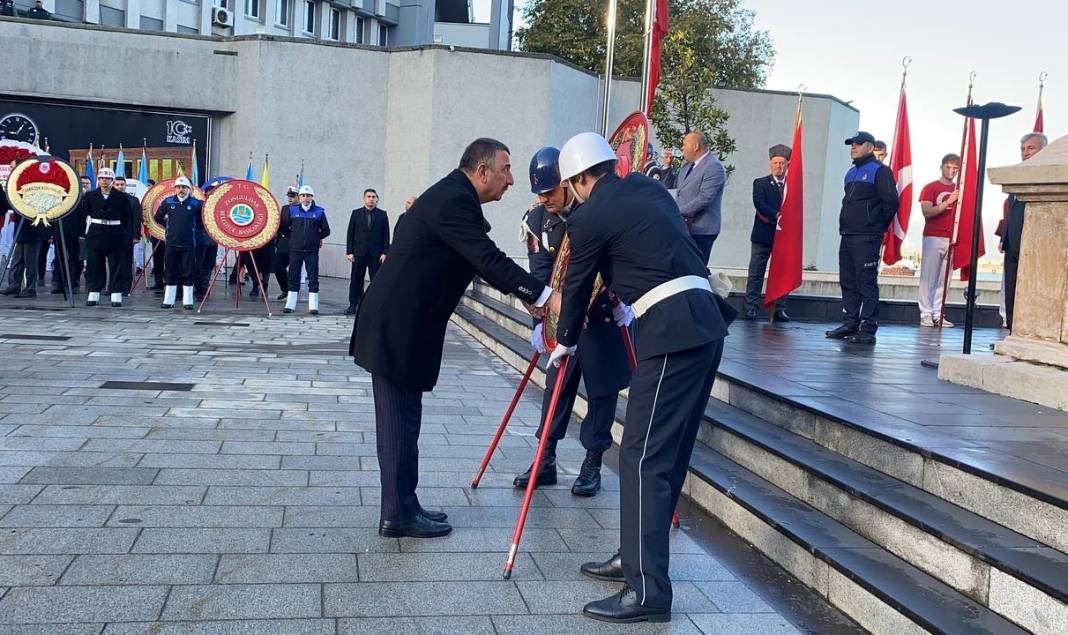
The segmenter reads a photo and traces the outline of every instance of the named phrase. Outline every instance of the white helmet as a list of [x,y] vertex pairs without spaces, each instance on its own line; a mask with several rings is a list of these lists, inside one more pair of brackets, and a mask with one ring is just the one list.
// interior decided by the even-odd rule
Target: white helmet
[[110,168],[104,168],[100,169],[97,174],[97,178],[107,178],[114,179],[115,175],[114,171]]
[[178,187],[182,186],[192,188],[191,182],[188,178],[184,176],[179,176],[175,181],[174,186]]
[[314,191],[312,187],[308,185],[304,185],[299,188],[298,194],[301,195],[308,194],[306,195],[315,196]]
[[565,143],[560,151],[559,164],[560,176],[562,180],[567,180],[594,166],[609,160],[617,160],[616,155],[604,137],[592,132],[585,132],[574,136]]

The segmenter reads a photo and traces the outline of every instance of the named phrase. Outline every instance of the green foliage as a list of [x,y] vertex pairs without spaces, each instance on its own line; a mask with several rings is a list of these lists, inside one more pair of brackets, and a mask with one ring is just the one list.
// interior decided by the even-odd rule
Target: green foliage
[[[753,12],[743,9],[740,0],[669,0],[669,33],[662,43],[660,84],[650,120],[663,144],[678,145],[687,130],[700,130],[706,133],[716,154],[723,158],[735,151],[735,143],[725,129],[729,114],[717,107],[713,88],[758,88],[763,86],[774,59],[774,52],[768,34],[753,28]],[[605,15],[607,10],[607,0],[532,0],[523,11],[527,26],[516,31],[519,50],[552,54],[593,72],[603,73],[606,41]],[[641,76],[645,0],[619,0],[613,76]]]

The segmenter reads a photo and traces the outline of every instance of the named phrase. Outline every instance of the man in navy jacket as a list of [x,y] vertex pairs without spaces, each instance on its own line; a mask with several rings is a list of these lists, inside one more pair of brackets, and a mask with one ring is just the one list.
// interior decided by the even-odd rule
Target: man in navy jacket
[[314,204],[314,189],[308,185],[302,185],[298,193],[299,204],[284,207],[282,211],[280,231],[288,240],[290,257],[289,268],[288,295],[284,313],[291,313],[295,310],[300,287],[302,265],[307,273],[309,296],[309,313],[315,315],[319,313],[319,250],[324,239],[330,235],[330,228],[324,209]]
[[185,309],[192,309],[194,305],[197,236],[204,204],[191,195],[192,187],[188,178],[181,176],[175,180],[175,194],[166,198],[155,212],[155,220],[166,227],[165,246],[165,282],[164,299],[160,308],[169,309],[174,307],[178,284],[182,286],[182,304]]

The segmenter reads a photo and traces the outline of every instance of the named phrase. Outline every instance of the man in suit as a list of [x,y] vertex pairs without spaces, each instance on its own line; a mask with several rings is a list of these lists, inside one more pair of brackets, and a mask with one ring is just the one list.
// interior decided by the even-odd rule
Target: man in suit
[[[612,445],[611,428],[615,418],[618,393],[630,383],[631,370],[620,328],[631,323],[634,315],[627,306],[613,301],[607,290],[601,290],[587,314],[587,325],[580,334],[578,355],[567,370],[554,417],[549,426],[549,437],[538,474],[537,486],[552,485],[557,482],[556,451],[557,442],[565,437],[581,380],[586,386],[588,409],[580,429],[580,440],[587,453],[571,491],[573,495],[586,497],[595,496],[601,487],[600,471],[603,453]],[[559,177],[559,149],[545,146],[532,157],[529,171],[531,188],[539,204],[527,216],[525,223],[537,233],[538,249],[529,255],[530,272],[549,285],[569,219],[580,213],[580,204]],[[536,319],[531,341],[534,350],[546,354],[542,320]],[[536,435],[540,440],[547,424],[544,418],[552,399],[552,390],[543,392],[542,420]],[[513,480],[515,488],[526,489],[533,469],[533,465]],[[546,376],[546,386],[554,386],[559,369],[549,366]]]
[[673,594],[669,577],[669,529],[699,427],[721,357],[728,320],[735,313],[711,291],[705,259],[688,235],[677,205],[664,187],[643,175],[615,176],[615,154],[602,136],[584,132],[570,139],[561,150],[560,172],[584,206],[570,221],[571,256],[562,295],[550,298],[550,311],[561,307],[557,343],[549,362],[555,365],[576,351],[594,281],[599,272],[607,286],[633,308],[638,320],[636,347],[638,366],[632,379],[620,453],[621,505],[620,552],[606,562],[584,564],[580,570],[590,577],[625,582],[621,592],[584,606],[585,616],[608,622],[669,621]]
[[[1010,195],[1006,203],[1006,212],[1003,224],[999,224],[1000,235],[999,250],[1005,254],[1004,280],[1003,284],[1006,313],[1006,326],[1011,331],[1013,324],[1015,297],[1025,215],[1026,204],[1014,195]],[[1047,138],[1044,134],[1032,132],[1021,137],[1021,161],[1027,161],[1046,146]]]
[[[751,234],[751,257],[749,265],[745,302],[745,319],[751,320],[757,317],[766,270],[776,233],[776,226],[785,186],[785,178],[791,151],[789,147],[779,144],[769,149],[770,174],[754,180],[752,197],[755,210],[754,222]],[[781,298],[776,301],[774,316],[774,321],[787,322],[791,319],[785,312],[785,298]]]
[[725,169],[716,156],[712,153],[706,136],[700,131],[691,131],[683,138],[682,149],[684,162],[677,176],[677,192],[676,199],[680,212],[699,251],[707,265],[712,247],[721,229],[721,206],[725,180]]
[[364,292],[364,278],[367,273],[373,279],[377,272],[381,263],[385,261],[390,243],[388,214],[377,207],[378,196],[375,190],[368,188],[363,193],[363,207],[351,211],[346,236],[346,259],[352,264],[349,291],[349,306],[345,311],[345,315],[354,315]]
[[444,514],[423,509],[416,494],[418,479],[418,447],[422,393],[433,389],[439,374],[446,329],[450,317],[476,273],[495,288],[518,296],[528,305],[543,306],[552,294],[549,288],[510,259],[488,236],[489,227],[480,204],[499,200],[513,181],[508,147],[493,139],[479,138],[466,147],[458,168],[425,191],[405,215],[403,230],[396,234],[389,254],[358,306],[350,347],[356,363],[371,373],[375,405],[378,456],[382,486],[380,535],[426,538],[448,534],[451,530]]

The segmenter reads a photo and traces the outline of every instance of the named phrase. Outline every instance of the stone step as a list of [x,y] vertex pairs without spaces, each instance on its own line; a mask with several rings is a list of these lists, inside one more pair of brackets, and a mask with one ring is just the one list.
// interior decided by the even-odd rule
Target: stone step
[[[841,412],[798,389],[797,384],[785,385],[779,379],[727,361],[721,365],[712,396],[842,455],[998,523],[1043,544],[1068,553],[1068,487],[1054,485],[1064,482],[1063,473],[1040,465],[1010,461],[989,449],[949,447],[917,434],[915,428],[901,429],[879,418],[878,413],[850,410]],[[518,302],[483,284],[476,284],[464,302],[513,333],[529,339],[530,320]]]
[[[684,493],[698,505],[717,517],[873,633],[1027,633],[986,607],[884,549],[703,444],[699,442]],[[524,339],[467,305],[460,306],[453,319],[515,368],[526,368],[530,348]],[[619,440],[625,403],[617,411],[617,424],[613,432]],[[543,368],[532,374],[532,381],[544,387]],[[582,414],[585,404],[581,393],[575,410]],[[744,480],[749,489],[737,489]],[[709,428],[714,425],[710,417],[706,422]],[[799,526],[804,531],[786,531]]]

